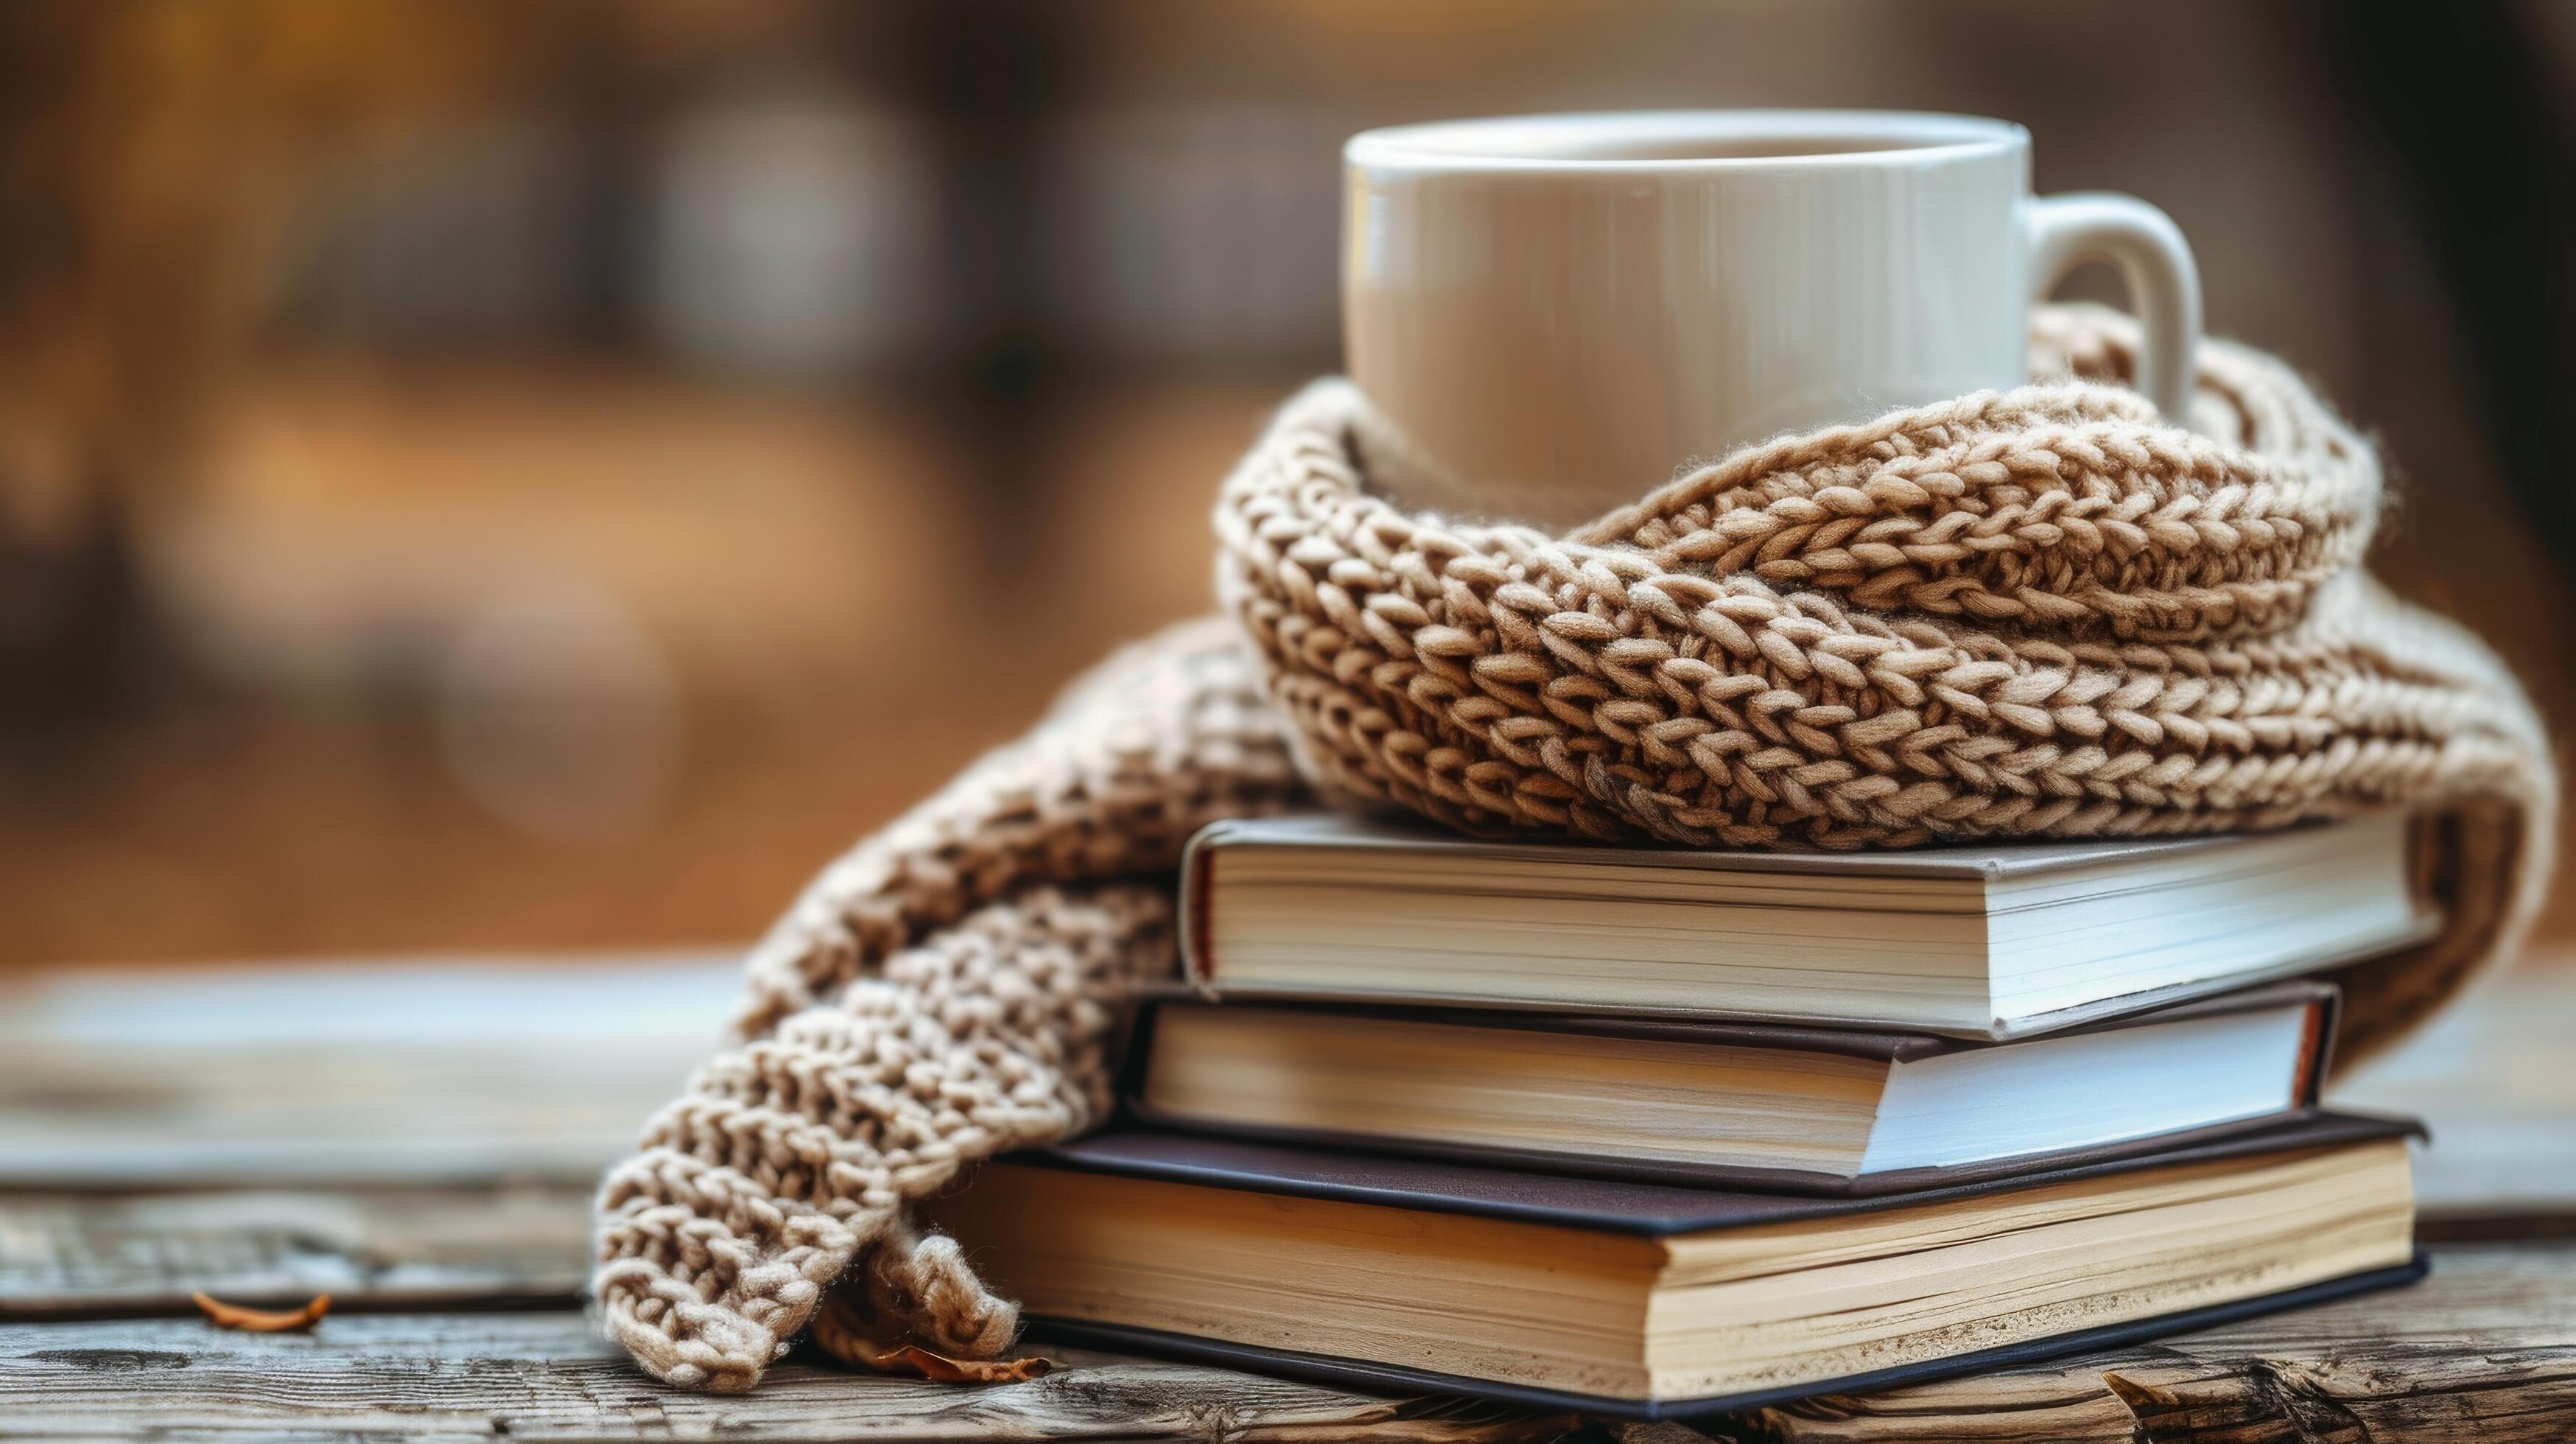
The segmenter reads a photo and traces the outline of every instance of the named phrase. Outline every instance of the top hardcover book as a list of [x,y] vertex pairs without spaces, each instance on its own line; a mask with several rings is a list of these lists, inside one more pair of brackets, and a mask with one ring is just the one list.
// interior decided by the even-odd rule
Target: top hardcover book
[[2413,881],[2410,822],[2388,813],[2267,834],[1848,853],[1752,853],[1481,842],[1341,814],[1220,822],[1195,836],[1184,859],[1184,941],[1190,980],[1207,995],[1686,1015],[1905,1030],[1997,1039],[2049,1031],[2361,959],[2425,937],[2438,922]]

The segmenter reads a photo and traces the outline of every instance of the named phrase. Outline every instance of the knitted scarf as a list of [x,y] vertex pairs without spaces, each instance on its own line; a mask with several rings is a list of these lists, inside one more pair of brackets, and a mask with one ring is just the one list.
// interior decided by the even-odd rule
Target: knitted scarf
[[602,1187],[595,1290],[607,1330],[653,1375],[686,1387],[745,1390],[810,1322],[830,1350],[871,1358],[897,1342],[976,1359],[1009,1345],[1017,1309],[986,1291],[949,1240],[917,1230],[908,1211],[982,1158],[1075,1133],[1105,1116],[1123,995],[1175,967],[1170,867],[1204,823],[1326,799],[1406,807],[1467,831],[1705,847],[1884,847],[1973,838],[2132,836],[2261,828],[2391,806],[2428,816],[2423,866],[2447,912],[2440,936],[2402,954],[2345,968],[2347,1061],[2396,1037],[2519,938],[2545,878],[2556,788],[2539,722],[2509,675],[2471,636],[2384,593],[2358,569],[2382,502],[2374,452],[2280,363],[2223,343],[2206,346],[2188,429],[2126,391],[2135,333],[2107,312],[2047,310],[2037,324],[2035,383],[1746,449],[1568,535],[1405,513],[1369,491],[1367,401],[1345,383],[1319,383],[1292,401],[1222,489],[1215,517],[1225,618],[1185,625],[1119,653],[1069,690],[1046,719],[829,867],[752,955],[735,1045],[707,1064]]

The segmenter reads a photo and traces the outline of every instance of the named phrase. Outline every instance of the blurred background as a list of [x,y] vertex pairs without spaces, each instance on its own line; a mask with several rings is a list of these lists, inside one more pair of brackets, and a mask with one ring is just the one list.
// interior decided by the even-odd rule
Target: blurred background
[[0,963],[719,943],[751,937],[828,856],[1028,721],[1060,682],[1113,641],[1209,606],[1204,515],[1218,478],[1290,387],[1337,364],[1338,143],[1363,126],[1474,113],[1609,107],[1855,105],[1992,113],[2034,129],[2040,189],[2119,188],[2164,205],[2199,251],[2212,330],[2283,353],[2386,442],[2404,497],[2377,564],[2394,585],[2492,637],[2560,725],[2576,714],[2569,567],[2576,540],[2558,426],[2576,405],[2576,5],[1871,3],[1689,4],[1335,0],[870,0],[12,0],[0,27]]

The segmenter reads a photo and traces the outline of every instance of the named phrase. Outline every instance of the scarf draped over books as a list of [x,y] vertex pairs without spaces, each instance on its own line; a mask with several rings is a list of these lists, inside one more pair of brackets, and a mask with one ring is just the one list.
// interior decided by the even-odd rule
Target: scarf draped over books
[[2554,829],[2555,782],[2541,725],[2513,679],[2474,637],[2387,594],[2359,569],[2384,499],[2374,451],[2282,364],[2246,348],[2206,345],[2190,428],[2172,424],[2127,388],[2135,332],[2109,313],[2051,308],[2037,320],[2035,382],[1745,449],[1567,535],[1409,513],[1377,496],[1364,460],[1377,419],[1347,383],[1321,382],[1292,400],[1222,488],[1215,516],[1223,617],[1177,627],[1115,655],[1069,689],[1045,720],[829,866],[753,954],[735,1035],[603,1183],[594,1287],[607,1330],[654,1376],[691,1388],[746,1390],[808,1325],[832,1352],[874,1358],[901,1344],[976,1359],[1008,1347],[1018,1314],[910,1211],[984,1157],[1078,1133],[1106,1115],[1124,994],[1176,967],[1170,872],[1188,835],[1210,821],[1315,803],[1404,807],[1465,831],[1711,848],[1911,846],[1972,837],[2083,838],[2253,830],[2389,807],[2425,816],[2422,868],[2446,921],[2429,943],[2343,969],[2345,1061],[2381,1048],[2514,946],[2537,904]]

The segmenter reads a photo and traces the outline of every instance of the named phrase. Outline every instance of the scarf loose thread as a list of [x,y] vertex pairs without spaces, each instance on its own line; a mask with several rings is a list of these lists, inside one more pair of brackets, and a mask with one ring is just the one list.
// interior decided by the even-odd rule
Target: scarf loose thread
[[1046,719],[828,868],[753,954],[735,1036],[603,1183],[594,1289],[606,1329],[652,1375],[686,1387],[746,1390],[810,1323],[824,1348],[866,1358],[899,1341],[973,1359],[1009,1346],[1018,1312],[909,1212],[984,1157],[1078,1133],[1107,1114],[1124,996],[1176,966],[1170,870],[1188,834],[1208,822],[1326,800],[1407,808],[1465,831],[1703,847],[1898,847],[1975,838],[2140,836],[2259,829],[2395,806],[2423,815],[2421,861],[2446,921],[2429,943],[2332,974],[2347,991],[2342,1058],[2379,1049],[2514,945],[2540,898],[2557,791],[2541,726],[2511,677],[2472,636],[2387,594],[2359,570],[2383,501],[2374,451],[2280,363],[2233,345],[2206,345],[2190,427],[2174,425],[2127,388],[2136,333],[2109,313],[2051,308],[2037,320],[2034,383],[1739,451],[1569,535],[1409,514],[1372,493],[1366,460],[1381,424],[1346,383],[1319,383],[1292,401],[1223,487],[1215,516],[1224,617],[1185,625],[1119,653],[1069,690]]

